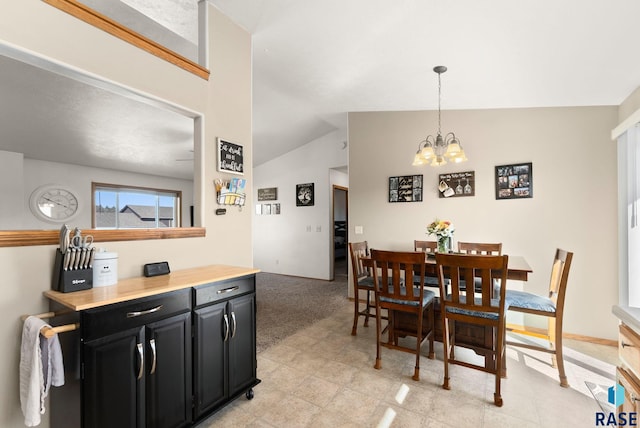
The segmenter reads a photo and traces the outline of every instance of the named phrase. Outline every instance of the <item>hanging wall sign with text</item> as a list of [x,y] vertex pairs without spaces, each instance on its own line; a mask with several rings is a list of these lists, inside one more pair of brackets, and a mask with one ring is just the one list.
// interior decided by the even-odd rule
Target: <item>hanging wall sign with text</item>
[[475,171],[469,171],[467,172],[453,173],[439,174],[438,189],[440,198],[456,197],[475,196]]
[[218,171],[242,175],[244,174],[243,155],[243,146],[218,138]]

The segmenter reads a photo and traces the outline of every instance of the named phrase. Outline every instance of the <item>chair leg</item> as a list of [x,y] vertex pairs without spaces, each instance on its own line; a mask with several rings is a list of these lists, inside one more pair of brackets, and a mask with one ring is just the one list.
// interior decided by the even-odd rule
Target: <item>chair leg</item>
[[381,369],[382,365],[381,364],[381,335],[382,337],[381,328],[381,319],[380,308],[376,303],[376,360],[374,366],[375,369]]
[[417,315],[417,320],[416,343],[416,347],[415,351],[416,361],[415,363],[414,374],[412,378],[415,382],[420,380],[419,372],[420,370],[419,366],[420,354],[420,350],[422,342],[423,334],[423,312],[419,312]]
[[366,310],[366,312],[364,326],[367,327],[368,327],[369,318],[372,306],[370,302],[370,292],[371,291],[367,290]]
[[443,345],[444,376],[443,389],[450,390],[449,379],[449,349],[448,351],[449,343],[449,323],[443,315],[443,331],[442,335]]
[[435,359],[434,344],[435,329],[434,312],[434,308],[435,304],[432,301],[428,310],[428,318],[430,327],[431,327],[429,335],[429,348],[428,359]]
[[555,326],[554,333],[555,337],[554,344],[551,346],[554,346],[555,354],[552,356],[555,357],[558,370],[559,374],[559,378],[561,387],[569,388],[569,384],[566,376],[565,371],[563,355],[562,332],[562,320],[557,320],[553,319]]
[[503,365],[503,361],[505,345],[504,324],[502,328],[498,328],[498,330],[502,330],[503,334],[496,334],[497,344],[496,343],[495,354],[496,365],[495,370],[495,381],[494,404],[499,407],[502,407],[503,401],[501,395],[501,380]]
[[357,329],[359,316],[359,294],[358,289],[355,290],[354,299],[354,320],[351,335],[356,337],[357,333]]

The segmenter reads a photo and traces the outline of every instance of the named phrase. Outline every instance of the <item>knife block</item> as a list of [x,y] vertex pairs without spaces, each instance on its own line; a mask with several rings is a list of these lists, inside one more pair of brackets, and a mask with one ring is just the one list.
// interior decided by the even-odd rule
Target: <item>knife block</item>
[[56,251],[56,256],[54,264],[52,283],[52,288],[53,290],[65,293],[83,290],[92,288],[93,280],[93,268],[82,269],[64,270],[63,265],[64,261],[64,257],[59,248]]

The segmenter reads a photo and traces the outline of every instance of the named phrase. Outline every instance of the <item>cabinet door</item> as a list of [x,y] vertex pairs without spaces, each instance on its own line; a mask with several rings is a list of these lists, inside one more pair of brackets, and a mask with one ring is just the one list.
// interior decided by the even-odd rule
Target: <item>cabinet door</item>
[[82,389],[83,401],[82,419],[84,427],[103,428],[141,428],[145,426],[144,417],[144,333],[143,328],[139,327],[87,342],[83,346],[83,368],[84,384]]
[[176,428],[189,425],[192,419],[191,398],[192,394],[191,385],[191,313],[186,313],[146,325],[146,402],[147,406],[146,421],[147,427],[160,428]]
[[256,323],[255,314],[255,294],[253,293],[230,300],[228,309],[231,326],[231,332],[228,343],[229,351],[229,396],[233,397],[248,387],[254,384],[257,376],[256,369],[257,364],[256,359],[256,334],[255,327]]
[[194,345],[194,388],[196,400],[194,413],[196,418],[211,409],[223,403],[227,395],[225,387],[226,359],[226,345],[225,340],[230,335],[228,315],[226,318],[226,302],[221,302],[195,311],[195,318],[194,323],[196,331]]

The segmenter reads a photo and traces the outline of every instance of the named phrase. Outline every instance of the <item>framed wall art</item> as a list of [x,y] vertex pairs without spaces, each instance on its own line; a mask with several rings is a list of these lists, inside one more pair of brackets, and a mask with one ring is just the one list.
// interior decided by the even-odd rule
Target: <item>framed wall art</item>
[[473,196],[475,196],[475,171],[469,171],[467,172],[439,174],[439,180],[438,184],[439,196],[441,198]]
[[296,184],[296,206],[314,206],[314,183],[306,183],[304,184]]
[[532,179],[532,163],[521,163],[519,164],[501,165],[495,167],[495,185],[496,199],[516,199],[533,198]]
[[397,176],[389,177],[389,189],[388,198],[389,202],[418,202],[422,201],[423,193],[423,175],[411,175],[407,176]]
[[261,188],[257,189],[258,195],[257,193],[258,201],[273,201],[278,199],[277,196],[277,190],[276,186],[271,188]]
[[243,153],[243,146],[218,138],[218,163],[217,167],[218,171],[242,175],[244,174]]

